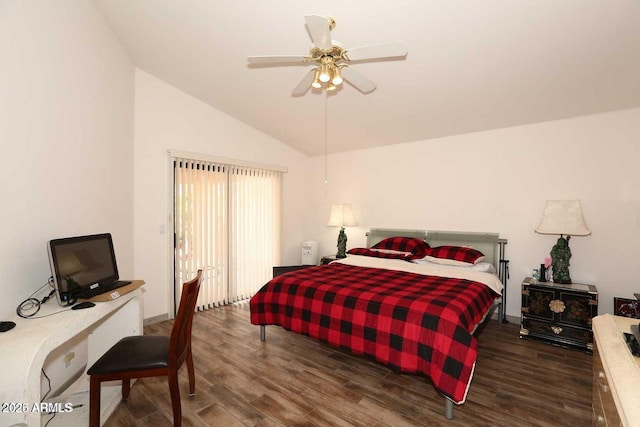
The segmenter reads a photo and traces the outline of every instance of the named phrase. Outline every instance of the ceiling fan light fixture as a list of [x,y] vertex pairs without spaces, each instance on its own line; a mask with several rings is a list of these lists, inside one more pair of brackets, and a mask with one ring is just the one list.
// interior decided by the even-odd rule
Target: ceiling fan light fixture
[[331,76],[329,66],[325,64],[322,64],[320,68],[320,72],[319,77],[320,82],[325,83],[329,82],[331,80]]
[[334,84],[330,82],[329,82],[326,87],[327,92],[328,91],[332,91],[337,89],[337,86]]
[[322,87],[322,84],[319,78],[320,76],[320,71],[317,67],[315,70],[314,77],[313,81],[311,85],[312,87],[318,89]]
[[341,69],[338,65],[333,68],[333,77],[331,81],[331,83],[337,86],[341,85],[343,83],[343,79],[341,71]]
[[331,70],[334,66],[333,62],[331,57],[327,56],[321,58],[320,71],[319,80],[323,83],[327,83],[332,79]]

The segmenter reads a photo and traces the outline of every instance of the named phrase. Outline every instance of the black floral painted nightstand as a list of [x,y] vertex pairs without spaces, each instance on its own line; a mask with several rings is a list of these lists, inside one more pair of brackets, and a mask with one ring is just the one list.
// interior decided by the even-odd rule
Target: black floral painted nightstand
[[561,284],[550,282],[540,282],[528,276],[522,283],[521,328],[519,337],[536,337],[556,344],[582,348],[588,351],[593,351],[593,343],[592,320],[598,313],[598,294],[596,286],[584,284]]
[[329,264],[329,263],[338,259],[335,254],[334,255],[330,255],[324,256],[321,258],[321,265],[324,265]]

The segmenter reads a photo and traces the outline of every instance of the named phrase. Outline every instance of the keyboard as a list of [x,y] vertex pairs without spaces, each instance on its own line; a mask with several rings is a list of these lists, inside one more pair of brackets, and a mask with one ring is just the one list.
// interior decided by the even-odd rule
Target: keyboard
[[104,294],[129,284],[132,282],[130,281],[116,281],[109,284],[104,284],[92,289],[88,289],[81,291],[73,295],[78,299],[89,299],[98,295]]

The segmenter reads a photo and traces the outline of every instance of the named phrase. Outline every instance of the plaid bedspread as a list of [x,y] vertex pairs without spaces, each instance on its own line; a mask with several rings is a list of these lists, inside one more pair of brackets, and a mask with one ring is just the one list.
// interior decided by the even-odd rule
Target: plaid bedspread
[[250,301],[251,323],[258,325],[278,325],[297,333],[304,334],[355,354],[372,358],[394,370],[404,373],[423,375],[429,378],[437,390],[457,403],[464,403],[477,356],[477,342],[472,333],[498,295],[482,284],[470,280],[424,275],[387,269],[363,267],[333,263],[327,265],[312,267],[278,276],[264,286]]

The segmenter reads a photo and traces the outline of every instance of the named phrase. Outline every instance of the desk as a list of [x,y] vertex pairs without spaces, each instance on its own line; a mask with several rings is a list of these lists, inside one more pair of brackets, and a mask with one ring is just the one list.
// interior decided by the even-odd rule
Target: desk
[[[6,412],[0,412],[0,426],[33,427],[41,425],[41,413],[32,411],[34,405],[41,401],[40,383],[42,367],[48,355],[55,349],[78,335],[86,334],[88,350],[87,367],[91,366],[100,356],[122,337],[142,334],[143,316],[142,290],[138,288],[109,302],[97,302],[95,307],[82,310],[73,310],[61,307],[51,300],[42,306],[36,317],[45,316],[63,310],[65,311],[44,318],[26,319],[17,317],[13,319],[17,327],[0,335],[0,403],[11,403],[20,405],[27,409],[25,413],[15,406]],[[49,425],[84,426],[88,425],[88,396],[89,380],[87,375],[83,375],[70,388],[84,392],[82,407],[69,412],[60,412]],[[102,391],[102,420],[106,419],[120,401],[120,384],[115,385],[104,385]],[[51,417],[46,415],[42,420],[46,421]],[[136,283],[143,284],[143,280]]]

